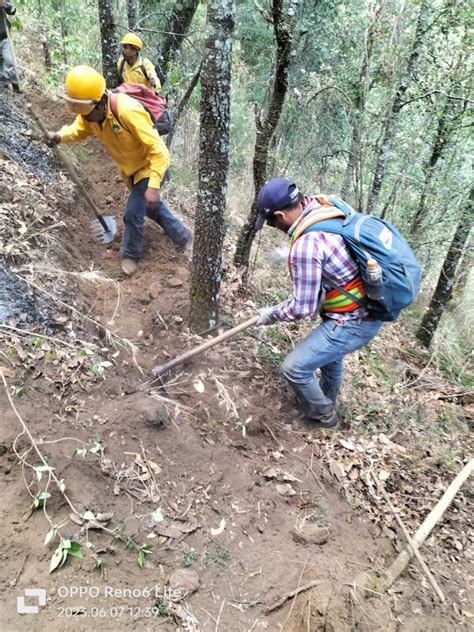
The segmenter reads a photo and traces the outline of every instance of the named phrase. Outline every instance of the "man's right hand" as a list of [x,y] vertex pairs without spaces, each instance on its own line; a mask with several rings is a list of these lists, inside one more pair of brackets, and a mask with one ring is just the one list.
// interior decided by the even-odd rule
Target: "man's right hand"
[[272,319],[271,316],[273,311],[273,307],[263,307],[265,308],[260,308],[258,311],[258,315],[259,317],[257,323],[256,321],[256,326],[261,326],[268,325],[272,323]]
[[47,131],[44,135],[44,141],[48,147],[54,147],[57,145],[61,143],[61,138],[59,134],[55,132]]

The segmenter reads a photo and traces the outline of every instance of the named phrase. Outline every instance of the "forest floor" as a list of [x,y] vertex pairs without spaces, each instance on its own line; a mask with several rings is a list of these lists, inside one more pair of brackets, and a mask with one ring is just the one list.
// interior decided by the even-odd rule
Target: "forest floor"
[[[415,345],[401,324],[387,326],[371,347],[349,360],[342,401],[346,422],[343,430],[330,434],[308,432],[294,427],[297,410],[273,363],[298,328],[252,330],[200,356],[160,382],[151,382],[151,369],[202,341],[186,328],[190,265],[156,226],[147,223],[143,262],[132,279],[122,278],[118,258],[119,234],[110,249],[94,241],[89,233],[90,211],[55,165],[24,115],[24,98],[0,94],[2,136],[9,142],[0,145],[2,218],[0,285],[5,289],[0,300],[0,363],[6,386],[0,383],[1,559],[2,630],[107,630],[334,631],[432,631],[468,629],[472,622],[472,493],[467,483],[424,545],[422,553],[447,598],[442,605],[413,561],[387,594],[372,593],[367,599],[350,588],[362,570],[382,574],[406,543],[377,488],[382,482],[412,534],[472,453],[468,424],[473,398],[462,385],[446,378]],[[98,207],[119,218],[127,193],[111,161],[94,139],[73,149]],[[252,315],[252,301],[235,297],[231,280],[223,288],[223,310],[229,325]],[[36,97],[34,105],[52,129],[71,119],[62,104]],[[55,526],[67,541],[81,543],[52,574],[49,563],[59,542]],[[30,606],[39,600],[25,594],[27,588],[47,591],[37,614],[18,614],[17,596]],[[51,469],[43,465],[21,426],[25,424]],[[191,212],[172,199],[169,205],[190,225]],[[60,480],[65,496],[50,479],[53,474]],[[37,494],[46,491],[52,495],[44,501]]]

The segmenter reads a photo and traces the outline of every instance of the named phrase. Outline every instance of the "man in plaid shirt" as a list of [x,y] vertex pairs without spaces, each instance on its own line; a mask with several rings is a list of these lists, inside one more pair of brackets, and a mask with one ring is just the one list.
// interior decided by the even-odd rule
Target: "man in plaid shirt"
[[[336,429],[340,421],[335,408],[335,401],[342,381],[344,356],[365,346],[376,334],[383,323],[370,317],[365,308],[359,304],[365,293],[357,264],[353,258],[343,236],[310,229],[319,220],[337,216],[339,212],[334,207],[326,205],[317,197],[302,196],[295,184],[284,178],[275,178],[266,183],[259,193],[257,201],[258,213],[255,228],[259,231],[265,223],[288,233],[291,239],[289,266],[293,289],[292,293],[287,300],[273,307],[267,307],[260,310],[257,325],[269,325],[279,321],[292,321],[321,314],[322,321],[286,358],[282,368],[283,374],[294,390],[305,411],[312,428]],[[341,287],[354,296],[354,300],[332,288],[332,284]],[[317,380],[315,376],[316,369],[320,369],[321,379]]]

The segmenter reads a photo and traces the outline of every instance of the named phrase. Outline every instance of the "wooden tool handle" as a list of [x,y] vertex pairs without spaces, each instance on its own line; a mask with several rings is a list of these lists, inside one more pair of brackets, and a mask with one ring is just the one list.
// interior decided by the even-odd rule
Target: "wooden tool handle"
[[159,365],[153,368],[152,372],[157,377],[187,360],[218,344],[255,324],[260,316],[255,316],[253,317],[218,336],[181,355],[162,365]]
[[[103,221],[100,211],[90,196],[84,185],[79,178],[76,170],[73,164],[61,149],[56,146],[52,148],[55,154],[65,167],[74,182],[75,183],[86,200],[94,213],[106,230],[108,230],[107,225]],[[48,130],[45,124],[41,118],[30,103],[28,103],[27,108],[33,118],[38,125],[42,132],[46,134]]]
[[10,47],[11,55],[16,76],[18,90],[21,94],[22,88],[16,55],[14,46],[11,37],[10,30],[8,26],[7,15],[6,11],[4,7],[2,7],[3,18],[6,30],[7,39]]

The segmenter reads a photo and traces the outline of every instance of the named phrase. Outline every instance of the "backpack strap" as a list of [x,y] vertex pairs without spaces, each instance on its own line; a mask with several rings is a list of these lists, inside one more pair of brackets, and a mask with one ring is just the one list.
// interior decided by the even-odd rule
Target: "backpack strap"
[[[297,225],[294,231],[291,239],[290,250],[288,257],[288,265],[291,278],[291,269],[290,262],[291,252],[296,240],[306,232],[312,229],[312,227],[318,223],[330,219],[347,217],[343,210],[332,204],[329,198],[322,195],[315,196],[321,206],[308,213]],[[366,303],[363,297],[359,298],[342,287],[333,282],[324,275],[322,275],[325,282],[334,290],[361,307],[365,307]],[[360,279],[360,273],[355,277]],[[355,280],[353,279],[349,284]],[[353,289],[357,291],[355,287]]]
[[[121,58],[119,69],[119,76],[122,82],[123,82],[123,72],[125,65],[126,61],[124,57]],[[142,62],[140,66],[141,71],[147,81],[149,80],[149,79],[144,63]]]
[[[327,285],[337,292],[344,295],[353,302],[357,303],[361,307],[366,307],[366,302],[363,298],[359,298],[342,287],[332,282],[329,278],[324,275],[322,275]],[[360,275],[357,279],[360,280]],[[350,283],[351,283],[355,280],[353,279]]]
[[109,102],[111,111],[113,115],[122,128],[128,131],[126,127],[125,127],[120,119],[118,112],[118,107],[117,103],[118,93],[112,91],[109,95]]
[[123,81],[123,72],[125,65],[126,61],[124,57],[123,56],[120,62],[119,72],[119,76],[122,83]]
[[291,247],[296,240],[312,226],[317,223],[326,220],[345,216],[344,212],[336,207],[328,203],[325,203],[310,212],[300,220],[295,229],[291,238]]

